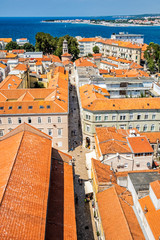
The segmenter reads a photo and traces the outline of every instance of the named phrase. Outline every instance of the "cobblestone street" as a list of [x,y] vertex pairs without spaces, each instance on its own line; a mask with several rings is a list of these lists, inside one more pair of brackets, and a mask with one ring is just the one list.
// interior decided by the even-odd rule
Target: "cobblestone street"
[[[90,212],[89,203],[85,203],[85,198],[84,181],[88,180],[88,178],[85,163],[85,153],[88,151],[81,146],[82,141],[82,137],[80,121],[79,110],[77,95],[75,86],[71,83],[70,88],[70,107],[69,128],[70,150],[72,150],[68,153],[73,156],[75,160],[74,163],[74,179],[75,197],[76,195],[78,200],[77,200],[75,205],[76,209],[77,234],[78,240],[90,240],[94,239],[93,234],[91,219]],[[82,179],[83,181],[82,185],[79,184],[79,179]]]

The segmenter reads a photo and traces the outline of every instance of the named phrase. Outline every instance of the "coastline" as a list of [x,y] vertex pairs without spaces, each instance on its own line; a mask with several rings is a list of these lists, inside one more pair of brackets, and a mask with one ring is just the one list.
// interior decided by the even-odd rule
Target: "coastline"
[[84,22],[69,22],[63,21],[59,22],[53,21],[47,21],[44,20],[40,22],[43,23],[58,23],[73,24],[84,24],[93,25],[100,26],[115,27],[160,27],[160,24],[153,25],[149,25],[145,24],[147,25],[133,24],[122,24],[118,23],[120,24],[114,23],[98,24],[94,23]]

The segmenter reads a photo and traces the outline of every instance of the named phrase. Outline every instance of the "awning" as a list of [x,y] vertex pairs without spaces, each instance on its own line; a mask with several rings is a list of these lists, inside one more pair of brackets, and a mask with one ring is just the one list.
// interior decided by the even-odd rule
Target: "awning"
[[84,181],[85,190],[85,194],[88,194],[93,193],[93,189],[92,185],[90,181],[86,181],[85,183]]

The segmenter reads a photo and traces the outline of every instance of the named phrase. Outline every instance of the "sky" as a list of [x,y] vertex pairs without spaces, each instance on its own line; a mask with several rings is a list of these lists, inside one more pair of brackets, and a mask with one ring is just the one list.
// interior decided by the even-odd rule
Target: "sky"
[[119,0],[26,0],[28,1],[22,0],[2,0],[0,8],[0,17],[18,17],[22,16],[27,17],[42,17],[46,16],[50,17],[65,16],[101,16],[122,15],[132,15],[150,13],[160,13],[160,0]]

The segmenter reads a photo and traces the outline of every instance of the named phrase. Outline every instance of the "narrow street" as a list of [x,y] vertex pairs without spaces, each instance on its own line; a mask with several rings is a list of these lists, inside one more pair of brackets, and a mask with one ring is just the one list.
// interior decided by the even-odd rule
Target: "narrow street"
[[[69,125],[69,132],[70,146],[70,150],[69,154],[73,156],[75,160],[74,163],[74,180],[75,196],[77,196],[77,200],[75,202],[76,213],[77,235],[78,240],[92,240],[94,239],[91,220],[89,204],[85,202],[85,198],[84,181],[88,180],[88,178],[85,163],[85,153],[88,151],[81,146],[82,140],[82,136],[80,120],[79,108],[77,95],[75,86],[71,81],[70,88],[70,104]],[[79,179],[82,179],[82,185],[79,184]]]

